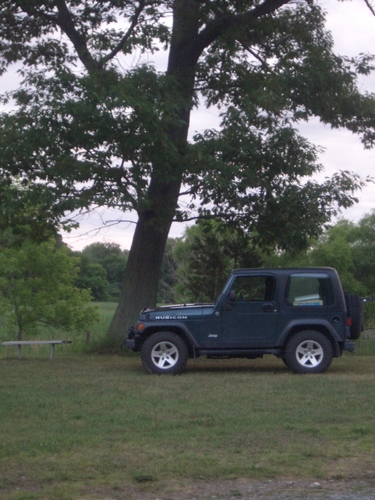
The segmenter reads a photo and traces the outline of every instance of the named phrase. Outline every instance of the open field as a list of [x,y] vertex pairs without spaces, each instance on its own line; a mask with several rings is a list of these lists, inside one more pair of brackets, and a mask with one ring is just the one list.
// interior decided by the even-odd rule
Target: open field
[[[282,484],[290,489],[293,484],[359,484],[368,491],[375,492],[375,436],[375,356],[346,355],[335,361],[325,375],[297,376],[287,370],[281,361],[272,357],[256,360],[205,360],[189,361],[187,370],[181,377],[150,376],[143,370],[139,357],[133,356],[78,355],[70,352],[68,346],[56,347],[55,358],[51,363],[43,350],[26,348],[23,361],[18,361],[16,349],[2,348],[0,363],[0,497],[7,500],[160,498],[234,498],[243,496],[241,485]],[[297,498],[308,498],[305,491]],[[273,498],[293,498],[280,495]]]

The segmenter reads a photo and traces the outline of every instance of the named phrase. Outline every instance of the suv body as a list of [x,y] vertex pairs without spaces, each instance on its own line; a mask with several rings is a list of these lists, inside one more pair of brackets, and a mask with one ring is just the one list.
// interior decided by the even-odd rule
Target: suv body
[[297,373],[319,373],[325,371],[330,365],[333,357],[339,357],[344,350],[354,351],[355,345],[353,339],[358,338],[363,322],[360,299],[353,295],[345,296],[338,274],[333,268],[239,269],[232,272],[216,302],[208,304],[185,304],[166,306],[143,310],[136,325],[130,329],[125,344],[135,351],[140,351],[143,364],[150,373],[179,373],[184,369],[187,359],[205,355],[209,357],[231,357],[254,358],[269,354],[282,358],[287,366]]

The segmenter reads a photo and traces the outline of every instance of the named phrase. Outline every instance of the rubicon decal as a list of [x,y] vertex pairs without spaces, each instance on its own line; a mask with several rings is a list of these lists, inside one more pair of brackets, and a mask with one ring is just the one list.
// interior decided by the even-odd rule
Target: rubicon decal
[[188,317],[183,315],[179,316],[180,315],[169,315],[165,316],[155,316],[155,319],[158,320],[183,320],[188,319]]

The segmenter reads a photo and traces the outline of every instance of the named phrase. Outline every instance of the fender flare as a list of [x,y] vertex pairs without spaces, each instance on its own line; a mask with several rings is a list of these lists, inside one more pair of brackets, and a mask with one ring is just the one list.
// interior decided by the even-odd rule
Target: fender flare
[[284,346],[292,330],[298,328],[299,330],[318,329],[319,331],[323,330],[328,331],[330,338],[332,342],[335,355],[339,355],[340,350],[339,345],[340,339],[338,334],[331,324],[327,320],[317,319],[305,319],[301,319],[293,320],[286,325],[281,334],[279,338],[279,345]]
[[148,323],[142,331],[138,333],[141,333],[142,337],[146,336],[147,337],[158,331],[169,331],[178,334],[179,332],[183,333],[193,350],[200,348],[196,340],[184,323],[179,322],[161,321],[157,322]]

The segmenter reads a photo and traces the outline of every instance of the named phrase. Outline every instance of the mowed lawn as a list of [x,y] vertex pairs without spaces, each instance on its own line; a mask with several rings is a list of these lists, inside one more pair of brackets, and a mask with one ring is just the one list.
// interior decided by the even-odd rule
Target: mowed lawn
[[280,360],[272,357],[256,360],[190,360],[186,372],[179,376],[153,376],[145,373],[138,356],[77,355],[62,346],[56,349],[54,361],[50,362],[47,353],[25,347],[23,360],[18,360],[16,351],[7,350],[0,362],[0,474],[0,499],[50,499],[131,498],[131,491],[172,491],[188,481],[202,479],[209,481],[232,478],[276,478],[347,479],[375,473],[375,356],[347,355],[335,360],[327,374],[303,376],[291,374]]

